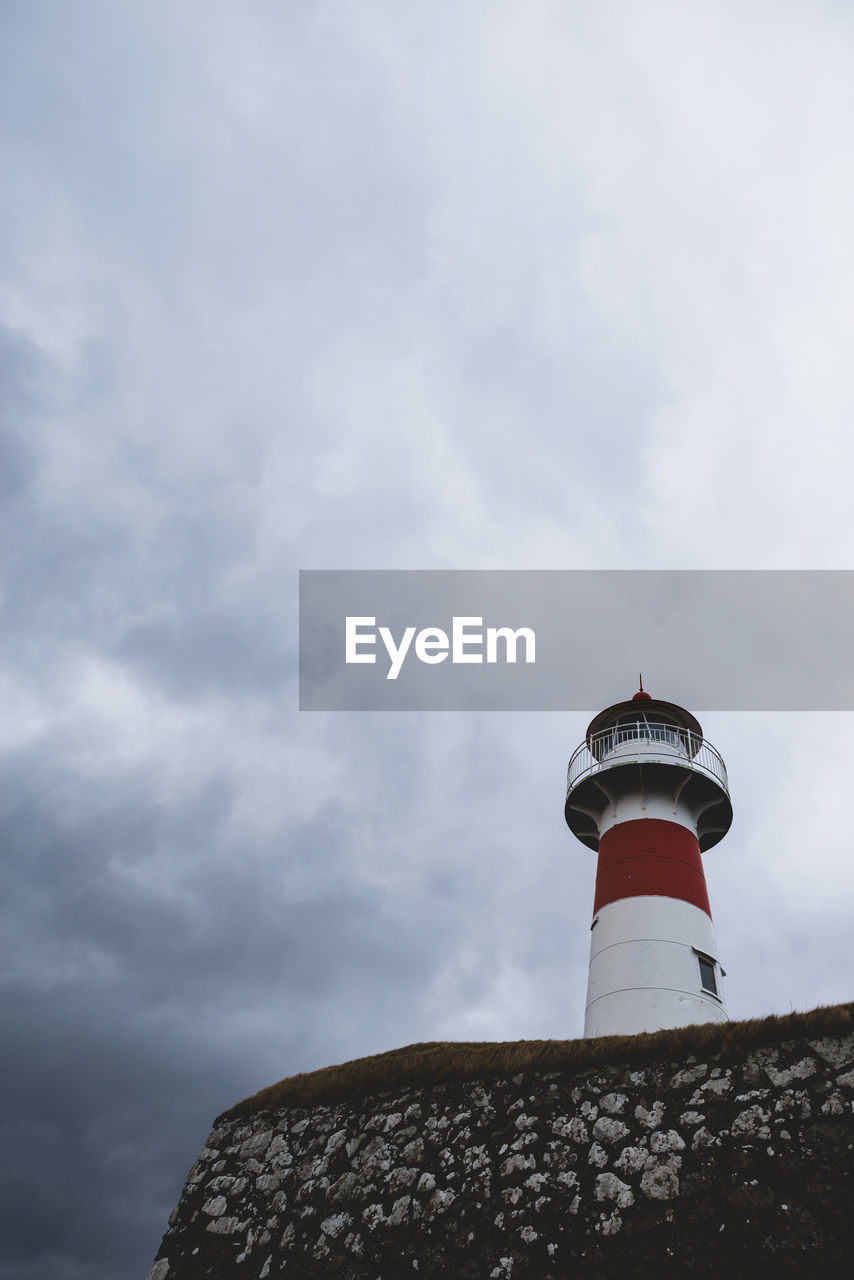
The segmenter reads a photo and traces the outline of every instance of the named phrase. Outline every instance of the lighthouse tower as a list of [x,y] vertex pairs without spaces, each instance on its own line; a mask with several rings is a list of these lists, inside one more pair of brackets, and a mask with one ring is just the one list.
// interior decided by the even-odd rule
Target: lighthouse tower
[[720,754],[704,739],[700,724],[687,710],[644,693],[642,685],[632,699],[610,707],[596,715],[569,763],[565,817],[576,838],[598,853],[584,1036],[628,1034],[727,1019],[722,980],[701,855],[724,837],[733,819],[725,766]]

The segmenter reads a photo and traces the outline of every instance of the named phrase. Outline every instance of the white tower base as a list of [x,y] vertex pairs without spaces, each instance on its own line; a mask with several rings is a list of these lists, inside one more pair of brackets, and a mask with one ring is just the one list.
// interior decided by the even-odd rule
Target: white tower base
[[679,898],[652,896],[622,898],[599,909],[592,928],[590,964],[584,1037],[645,1032],[703,1022],[723,1022],[727,1017],[713,924],[705,911]]

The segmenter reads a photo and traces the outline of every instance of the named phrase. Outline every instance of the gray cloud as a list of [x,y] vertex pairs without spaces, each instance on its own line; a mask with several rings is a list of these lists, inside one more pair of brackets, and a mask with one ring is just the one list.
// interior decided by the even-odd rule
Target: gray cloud
[[[601,5],[579,15],[555,5],[462,4],[449,27],[430,5],[341,6],[5,5],[0,49],[4,156],[10,179],[0,233],[4,315],[0,339],[0,843],[4,889],[1,999],[10,1054],[2,1133],[13,1158],[5,1174],[0,1278],[121,1280],[146,1274],[183,1178],[218,1111],[281,1076],[419,1040],[570,1036],[581,1030],[594,865],[562,825],[564,767],[585,729],[585,714],[298,714],[296,589],[298,568],[850,568],[851,371],[845,338],[854,271],[847,158],[852,112],[850,25],[829,2],[804,14],[770,5],[645,6]],[[848,718],[709,715],[694,707],[731,770],[736,822],[707,869],[735,1017],[844,998],[851,880],[844,847]],[[633,690],[635,661],[613,675],[612,701]],[[657,696],[678,697],[670,670],[648,674]]]

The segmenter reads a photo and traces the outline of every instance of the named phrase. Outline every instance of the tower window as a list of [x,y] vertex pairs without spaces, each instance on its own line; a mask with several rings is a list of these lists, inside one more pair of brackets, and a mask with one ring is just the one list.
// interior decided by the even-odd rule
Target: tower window
[[718,995],[714,961],[703,955],[698,955],[701,983],[701,988],[716,996]]
[[657,713],[654,718],[643,713],[635,713],[618,718],[613,730],[615,744],[637,739],[666,742],[675,746],[687,746],[686,733],[682,730],[663,713]]

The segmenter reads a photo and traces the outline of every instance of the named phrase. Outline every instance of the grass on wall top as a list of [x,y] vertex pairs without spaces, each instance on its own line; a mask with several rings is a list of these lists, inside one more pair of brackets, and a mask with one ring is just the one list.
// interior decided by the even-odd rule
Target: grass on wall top
[[443,1042],[421,1043],[286,1078],[235,1105],[218,1118],[228,1120],[282,1107],[327,1104],[406,1087],[426,1086],[516,1074],[526,1070],[580,1072],[592,1067],[641,1065],[655,1060],[676,1061],[690,1057],[714,1057],[719,1063],[743,1060],[752,1048],[824,1035],[841,1036],[854,1029],[854,1003],[850,1003],[738,1022],[708,1023],[650,1033],[571,1040],[540,1040],[505,1042]]

